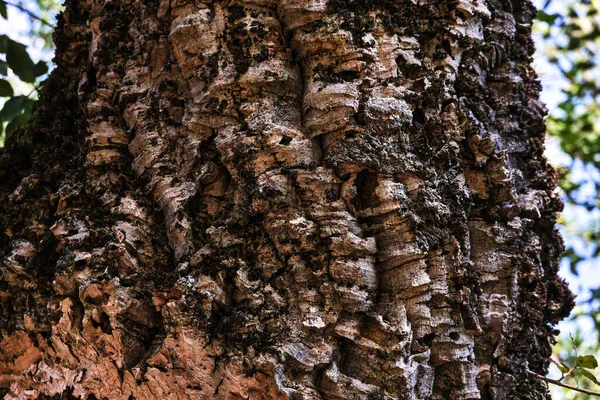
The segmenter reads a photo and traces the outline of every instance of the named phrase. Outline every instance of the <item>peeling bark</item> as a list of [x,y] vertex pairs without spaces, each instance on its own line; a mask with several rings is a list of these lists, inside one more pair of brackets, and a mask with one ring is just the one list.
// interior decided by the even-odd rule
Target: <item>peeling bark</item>
[[6,398],[171,399],[546,399],[546,383],[533,380],[524,369],[545,373],[555,324],[569,313],[574,299],[556,272],[562,245],[554,226],[561,203],[555,192],[555,174],[542,155],[545,111],[531,62],[530,23],[535,11],[529,1],[343,0],[124,1],[68,0],[55,35],[57,68],[44,85],[33,125],[10,136],[0,156],[0,305],[0,392]]

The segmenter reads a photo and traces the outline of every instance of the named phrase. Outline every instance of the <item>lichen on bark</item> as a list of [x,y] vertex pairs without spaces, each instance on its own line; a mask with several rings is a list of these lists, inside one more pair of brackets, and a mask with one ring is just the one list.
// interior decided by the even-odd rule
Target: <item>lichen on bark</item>
[[130,1],[68,1],[56,34],[57,67],[45,85],[32,127],[10,138],[0,156],[0,244],[3,250],[0,268],[0,387],[6,399],[66,396],[75,398],[454,399],[546,398],[545,384],[531,380],[524,368],[545,372],[555,324],[572,308],[572,296],[556,272],[562,246],[554,225],[561,203],[555,192],[555,175],[543,156],[544,112],[531,63],[530,23],[535,11],[529,1],[340,0]]

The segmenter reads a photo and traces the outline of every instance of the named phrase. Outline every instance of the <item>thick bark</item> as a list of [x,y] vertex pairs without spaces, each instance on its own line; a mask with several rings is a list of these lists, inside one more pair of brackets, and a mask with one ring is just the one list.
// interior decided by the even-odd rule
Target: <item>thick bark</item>
[[0,248],[0,382],[5,398],[126,398],[379,399],[544,399],[547,388],[523,371],[546,371],[554,324],[571,310],[572,295],[556,274],[561,244],[553,225],[561,203],[554,191],[554,174],[542,155],[544,106],[538,101],[539,85],[531,68],[530,23],[535,10],[527,0],[294,0],[200,1],[69,0],[56,34],[58,66],[44,86],[32,127],[10,136],[0,159]]

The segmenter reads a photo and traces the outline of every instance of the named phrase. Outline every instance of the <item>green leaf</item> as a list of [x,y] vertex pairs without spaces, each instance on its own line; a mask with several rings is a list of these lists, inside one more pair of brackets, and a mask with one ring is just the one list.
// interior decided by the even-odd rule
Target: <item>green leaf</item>
[[0,60],[0,75],[8,76],[7,75],[7,71],[8,73],[7,67],[7,63],[3,61]]
[[6,53],[7,43],[8,40],[11,40],[5,35],[0,35],[0,53]]
[[25,108],[28,102],[28,97],[23,95],[17,96],[11,98],[5,103],[3,108],[0,112],[0,116],[2,120],[10,122],[17,116],[21,114]]
[[565,365],[560,362],[555,363],[555,364],[559,370],[563,373],[567,373],[569,370],[569,368],[565,366]]
[[26,49],[26,46],[10,39],[6,40],[6,60],[9,66],[18,77],[25,82],[29,82],[31,83],[35,81],[35,77],[33,73],[33,67],[34,65]]
[[559,14],[549,14],[541,10],[537,13],[536,19],[538,20],[550,24],[548,25],[552,25],[560,16]]
[[596,377],[590,372],[584,369],[580,369],[578,372],[582,375],[589,379],[596,384],[599,385],[599,383]]
[[29,121],[31,117],[31,114],[27,113],[28,114],[22,114],[15,117],[6,127],[6,134],[8,135],[14,131],[18,128],[26,125]]
[[23,112],[26,114],[32,114],[33,112],[33,106],[36,102],[37,101],[30,98],[29,97],[24,107]]
[[4,0],[0,0],[0,16],[1,16],[5,19],[7,19],[8,15],[7,14],[6,4]]
[[592,355],[586,355],[584,356],[578,356],[576,360],[576,365],[579,367],[583,368],[594,369],[598,366],[598,362],[594,356]]
[[12,97],[14,93],[12,87],[9,82],[3,79],[0,79],[0,97]]
[[48,66],[46,62],[40,61],[34,65],[32,70],[35,77],[38,77],[44,75],[48,72]]

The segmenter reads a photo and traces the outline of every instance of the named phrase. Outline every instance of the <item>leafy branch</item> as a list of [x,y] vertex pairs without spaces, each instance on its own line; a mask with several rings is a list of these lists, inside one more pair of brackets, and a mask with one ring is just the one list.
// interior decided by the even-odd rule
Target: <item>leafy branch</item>
[[565,388],[590,395],[600,397],[600,392],[593,391],[564,383],[563,380],[570,376],[576,379],[575,374],[579,374],[593,382],[597,385],[600,385],[597,379],[593,373],[589,371],[598,367],[598,362],[593,355],[587,355],[583,356],[577,356],[574,365],[570,367],[566,366],[563,362],[558,361],[550,357],[549,361],[555,365],[561,373],[561,377],[558,379],[549,378],[527,369],[526,372],[530,375],[540,380]]
[[598,397],[600,397],[600,393],[593,391],[566,384],[560,381],[563,379],[559,380],[552,379],[539,374],[529,370],[530,369],[526,369],[526,372],[536,378],[544,381],[548,383],[579,392]]
[[[1,2],[6,5],[14,7],[18,9],[26,14],[30,17],[49,27],[53,29],[57,28],[56,27],[44,19],[38,16],[34,13],[22,6],[21,4],[9,2],[4,0]],[[3,16],[6,18],[4,15]]]
[[[34,63],[28,53],[25,45],[13,40],[5,35],[0,35],[0,55],[4,55],[4,59],[0,59],[0,97],[6,97],[8,99],[0,110],[0,136],[3,136],[4,126],[6,122],[6,134],[9,134],[17,128],[26,124],[31,117],[32,107],[35,101],[29,97],[37,90],[36,81],[48,72],[48,64],[42,61]],[[9,70],[23,82],[35,85],[32,91],[26,95],[20,95],[16,94],[9,80]],[[7,15],[6,5],[14,6],[31,15],[26,9],[19,5],[0,0],[0,17],[6,19]],[[35,18],[43,22],[42,18]]]

